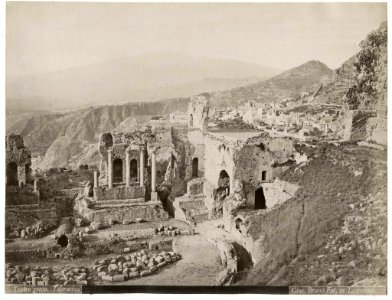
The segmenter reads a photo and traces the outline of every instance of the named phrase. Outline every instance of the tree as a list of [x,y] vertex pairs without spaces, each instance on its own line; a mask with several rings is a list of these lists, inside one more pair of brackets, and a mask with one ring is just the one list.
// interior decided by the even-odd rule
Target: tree
[[387,86],[387,25],[385,21],[378,29],[370,33],[365,40],[360,43],[361,50],[357,55],[356,63],[354,61],[355,70],[354,85],[350,87],[347,93],[346,92],[347,101],[351,109],[374,109],[379,98],[379,95],[385,91]]

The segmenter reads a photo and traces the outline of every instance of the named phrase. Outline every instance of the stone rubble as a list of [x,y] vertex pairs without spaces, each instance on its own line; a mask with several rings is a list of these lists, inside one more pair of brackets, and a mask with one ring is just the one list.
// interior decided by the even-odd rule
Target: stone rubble
[[190,230],[184,229],[179,229],[171,225],[167,226],[163,225],[161,225],[156,228],[155,229],[155,234],[161,236],[165,235],[169,236],[184,235],[191,235],[195,234],[195,230],[193,229],[188,229]]
[[128,255],[121,255],[114,257],[116,258],[95,261],[93,268],[97,273],[99,278],[104,281],[111,281],[115,282],[124,281],[134,278],[147,276],[152,274],[162,267],[175,262],[181,258],[180,254],[173,252],[169,252],[163,251],[158,254],[152,253],[145,250],[141,250]]
[[96,260],[91,268],[82,266],[75,268],[68,267],[63,269],[37,266],[33,268],[28,266],[6,264],[5,269],[5,275],[6,283],[36,286],[47,285],[82,285],[93,284],[93,282],[99,280],[113,282],[122,282],[134,278],[147,276],[153,274],[160,269],[181,259],[181,255],[172,251],[169,252],[163,251],[158,254],[149,252],[150,251],[143,250],[127,255],[121,255],[111,258]]

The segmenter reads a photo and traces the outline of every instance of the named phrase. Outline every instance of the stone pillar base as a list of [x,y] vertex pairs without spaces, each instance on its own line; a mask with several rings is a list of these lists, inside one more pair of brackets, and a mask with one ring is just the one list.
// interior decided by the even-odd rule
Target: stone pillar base
[[158,201],[159,200],[158,197],[158,193],[156,192],[151,192],[151,201]]

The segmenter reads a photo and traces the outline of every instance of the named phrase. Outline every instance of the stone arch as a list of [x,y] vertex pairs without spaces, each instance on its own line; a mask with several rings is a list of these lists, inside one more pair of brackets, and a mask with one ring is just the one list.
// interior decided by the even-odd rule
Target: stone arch
[[192,177],[195,178],[193,177],[198,177],[198,159],[196,156],[194,159],[193,157],[192,164]]
[[113,182],[122,182],[123,180],[123,163],[122,159],[118,158],[115,158],[113,162]]
[[18,167],[16,163],[14,162],[9,162],[6,167],[6,175],[7,185],[10,186],[18,185]]
[[221,170],[219,174],[218,185],[218,190],[225,190],[227,195],[231,194],[230,193],[230,177],[226,171],[225,170]]
[[261,187],[257,189],[256,188],[255,195],[255,209],[266,209],[266,200],[264,194],[263,188]]
[[130,172],[131,178],[137,178],[137,161],[136,159],[132,159],[130,163],[129,162],[130,166],[129,166],[130,168]]

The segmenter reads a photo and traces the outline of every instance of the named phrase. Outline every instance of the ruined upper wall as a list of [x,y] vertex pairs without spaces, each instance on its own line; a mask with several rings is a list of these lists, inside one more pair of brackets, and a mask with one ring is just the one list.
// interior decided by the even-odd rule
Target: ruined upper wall
[[189,128],[200,129],[202,130],[205,129],[208,123],[209,105],[208,100],[209,102],[210,95],[207,93],[203,94],[201,94],[196,96],[192,96],[190,100],[189,107],[188,105]]
[[6,137],[6,162],[7,164],[12,162],[17,164],[19,166],[25,166],[26,164],[31,165],[31,153],[29,149],[24,146],[23,136],[19,135],[11,134],[10,135]]

